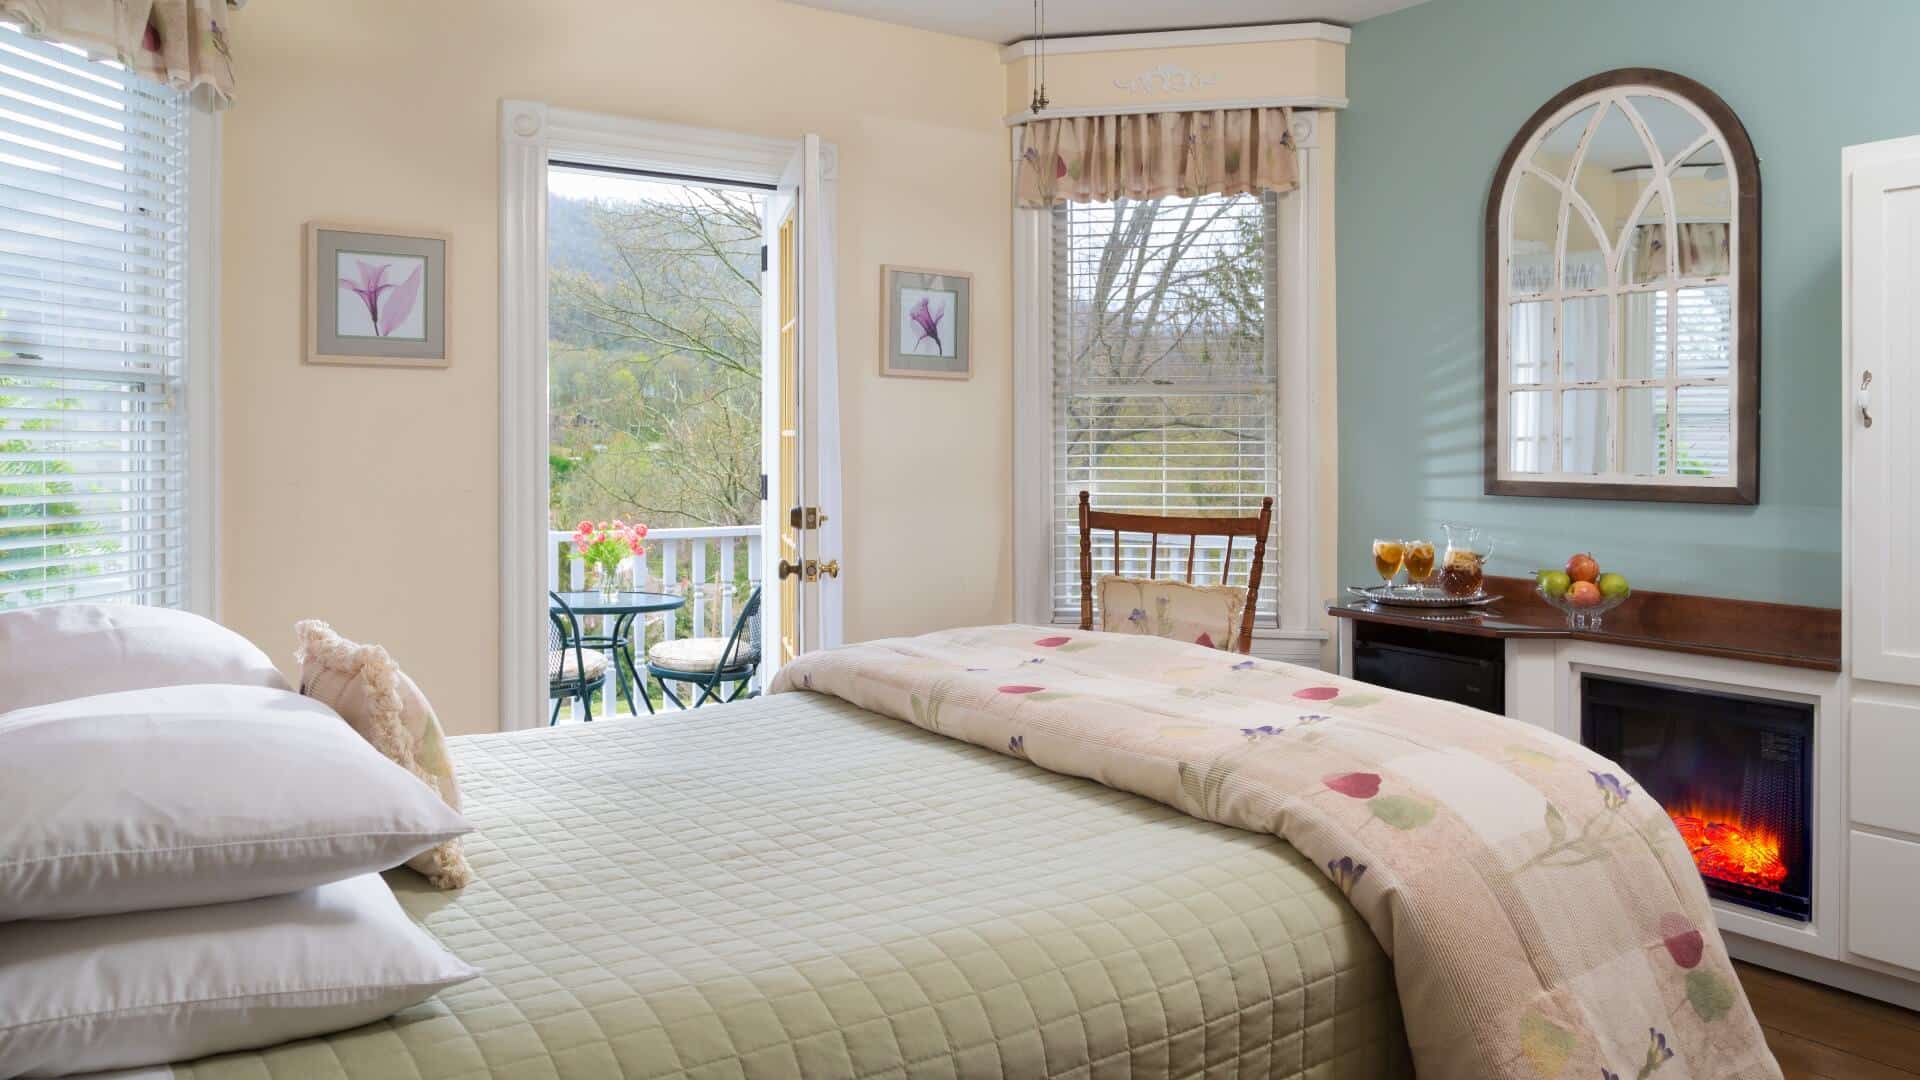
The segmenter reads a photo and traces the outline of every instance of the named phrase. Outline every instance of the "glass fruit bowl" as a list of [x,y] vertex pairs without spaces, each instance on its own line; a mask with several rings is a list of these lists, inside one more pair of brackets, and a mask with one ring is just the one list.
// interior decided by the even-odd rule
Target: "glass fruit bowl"
[[1573,598],[1571,591],[1558,597],[1548,593],[1544,587],[1536,585],[1536,592],[1545,602],[1565,614],[1568,626],[1576,630],[1600,630],[1603,615],[1617,607],[1631,596],[1631,589],[1611,596],[1601,595],[1598,600],[1586,604],[1577,603]]

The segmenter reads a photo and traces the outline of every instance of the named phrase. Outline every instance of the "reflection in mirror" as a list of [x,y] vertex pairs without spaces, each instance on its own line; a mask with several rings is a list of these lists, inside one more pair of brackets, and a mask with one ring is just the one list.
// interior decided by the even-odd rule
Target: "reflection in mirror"
[[1637,476],[1659,476],[1665,472],[1667,395],[1664,387],[1631,387],[1620,391],[1621,430],[1623,442],[1622,467],[1625,472]]
[[1683,379],[1703,379],[1724,377],[1731,371],[1732,319],[1732,301],[1730,289],[1724,285],[1678,289],[1676,356],[1679,377]]
[[1619,299],[1619,330],[1621,345],[1622,377],[1626,379],[1663,379],[1668,369],[1666,344],[1665,297],[1656,291],[1643,291],[1624,294]]
[[1598,106],[1587,106],[1560,123],[1543,139],[1530,160],[1533,167],[1564,181],[1580,141]]
[[1677,252],[1680,274],[1684,277],[1715,277],[1731,272],[1731,244],[1732,180],[1723,163],[1723,152],[1718,143],[1709,143],[1680,164],[1671,180],[1678,223]]
[[1488,493],[1753,504],[1757,499],[1757,404],[1747,392],[1757,371],[1757,342],[1743,337],[1741,315],[1757,295],[1758,236],[1758,164],[1745,132],[1724,102],[1683,75],[1624,68],[1571,85],[1536,113],[1551,119],[1518,131],[1496,173],[1487,215],[1487,394],[1496,414],[1485,445]]
[[1509,381],[1514,384],[1534,384],[1546,382],[1551,377],[1554,349],[1553,301],[1518,302],[1512,305],[1509,327],[1510,370]]
[[1702,123],[1678,103],[1666,98],[1649,95],[1628,95],[1627,102],[1640,117],[1659,151],[1662,164],[1669,162],[1706,133]]
[[1548,182],[1535,175],[1525,175],[1518,182],[1513,204],[1511,255],[1511,290],[1517,294],[1533,294],[1547,291],[1552,287],[1555,235],[1560,194]]
[[1608,301],[1605,295],[1564,300],[1562,307],[1562,358],[1561,381],[1572,383],[1593,382],[1603,378],[1608,350]]
[[1725,476],[1729,471],[1731,435],[1730,393],[1727,387],[1682,387],[1677,390],[1675,473],[1690,476]]
[[1563,472],[1592,475],[1607,471],[1611,428],[1609,408],[1612,391],[1597,389],[1564,390],[1562,397],[1561,445],[1562,453],[1561,468]]
[[1542,473],[1548,471],[1552,437],[1550,408],[1552,401],[1551,393],[1543,391],[1518,391],[1509,395],[1508,429],[1511,441],[1509,459],[1513,471],[1523,473]]
[[1623,236],[1623,251],[1620,267],[1620,279],[1623,284],[1645,284],[1665,279],[1669,271],[1667,216],[1665,199],[1656,191],[1630,229]]
[[1599,237],[1583,213],[1570,202],[1564,211],[1567,221],[1567,232],[1565,258],[1562,264],[1563,289],[1569,290],[1601,288],[1606,282],[1606,254]]

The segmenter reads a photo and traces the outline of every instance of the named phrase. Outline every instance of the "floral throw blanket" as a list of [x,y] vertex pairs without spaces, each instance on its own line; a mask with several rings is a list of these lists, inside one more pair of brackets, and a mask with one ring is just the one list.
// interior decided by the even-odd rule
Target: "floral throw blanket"
[[1282,837],[1327,870],[1392,956],[1412,1053],[1422,1080],[1565,1077],[1586,1080],[1780,1078],[1714,923],[1700,875],[1666,814],[1611,762],[1543,729],[1469,708],[1381,689],[1301,668],[1154,638],[1018,626],[952,630],[810,654],[781,669],[772,689],[823,692],[927,729],[1163,802],[1209,820]]

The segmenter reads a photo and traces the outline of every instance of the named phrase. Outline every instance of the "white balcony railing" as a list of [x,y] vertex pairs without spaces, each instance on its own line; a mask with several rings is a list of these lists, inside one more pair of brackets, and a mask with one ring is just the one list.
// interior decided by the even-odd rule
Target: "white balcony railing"
[[[622,566],[637,589],[686,596],[687,604],[678,610],[636,617],[630,636],[636,667],[645,675],[645,655],[650,644],[680,637],[725,637],[731,633],[737,612],[761,578],[762,528],[758,525],[651,529],[645,540],[646,555],[630,559]],[[589,588],[585,565],[573,550],[571,531],[549,531],[548,551],[549,587],[557,591],[575,591]],[[624,710],[624,700],[615,705],[617,683],[610,665],[601,698],[606,715],[615,715]],[[612,619],[584,615],[584,631],[590,635],[610,632]],[[575,718],[581,717],[581,704],[576,698],[571,704]]]

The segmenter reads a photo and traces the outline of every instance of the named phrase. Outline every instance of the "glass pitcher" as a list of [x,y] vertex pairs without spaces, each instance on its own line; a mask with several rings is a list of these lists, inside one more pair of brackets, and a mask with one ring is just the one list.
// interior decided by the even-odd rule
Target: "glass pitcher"
[[1485,562],[1492,552],[1493,542],[1492,537],[1480,529],[1455,523],[1442,525],[1446,538],[1446,545],[1439,574],[1441,587],[1449,596],[1462,597],[1478,596],[1482,591]]

